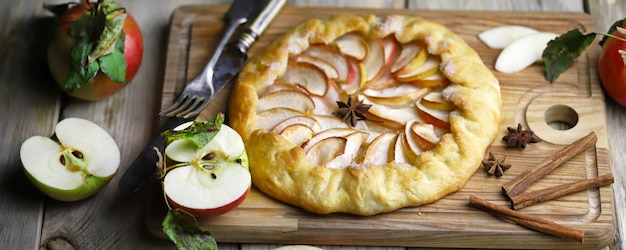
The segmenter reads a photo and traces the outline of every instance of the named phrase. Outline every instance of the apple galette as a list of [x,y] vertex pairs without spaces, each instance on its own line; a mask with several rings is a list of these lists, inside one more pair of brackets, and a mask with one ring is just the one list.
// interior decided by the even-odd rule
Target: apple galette
[[242,135],[249,157],[249,165],[254,185],[263,192],[276,199],[318,214],[343,213],[370,215],[430,203],[462,188],[479,166],[486,149],[496,136],[500,121],[501,103],[499,83],[474,50],[458,36],[440,24],[419,17],[399,16],[362,16],[340,15],[326,20],[312,19],[297,26],[273,42],[263,51],[251,58],[239,76],[230,99],[229,113],[230,125]]

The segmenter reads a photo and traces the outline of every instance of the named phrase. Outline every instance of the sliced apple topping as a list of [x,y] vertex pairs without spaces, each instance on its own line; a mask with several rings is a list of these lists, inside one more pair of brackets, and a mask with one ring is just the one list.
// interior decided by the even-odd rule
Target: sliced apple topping
[[294,124],[284,128],[280,133],[281,136],[295,145],[300,145],[311,139],[314,133],[312,129],[308,126],[303,124]]
[[353,57],[358,60],[362,60],[369,52],[369,47],[366,41],[362,37],[358,35],[353,33],[349,33],[338,38],[332,43],[336,47],[345,55]]
[[314,95],[323,96],[328,89],[328,78],[323,72],[323,71],[313,65],[308,63],[290,61],[288,67],[289,69],[279,80],[283,82],[291,84],[296,86],[300,86],[304,88]]
[[338,79],[339,77],[339,73],[335,67],[327,61],[323,59],[316,57],[311,56],[307,54],[300,54],[296,59],[296,61],[300,62],[309,63],[317,67],[323,71],[328,78],[333,79]]
[[308,127],[314,132],[320,132],[321,128],[319,124],[316,119],[307,116],[301,115],[296,115],[298,116],[293,116],[285,119],[280,122],[274,126],[271,130],[273,132],[281,134],[287,127],[298,124],[303,125]]
[[274,108],[266,110],[262,112],[257,113],[257,118],[256,127],[267,131],[271,131],[277,125],[287,119],[298,116],[302,116],[303,113],[293,109],[280,107],[278,108]]
[[417,112],[419,116],[425,122],[446,130],[450,130],[449,115],[449,111],[430,108],[424,106],[421,102],[417,102]]
[[345,168],[357,162],[357,159],[362,151],[362,147],[369,137],[371,135],[368,133],[360,131],[345,136],[346,141],[344,151],[343,153],[329,161],[324,164],[328,168],[336,168],[338,169]]
[[308,95],[300,91],[294,90],[280,90],[266,95],[259,99],[257,106],[257,112],[262,112],[269,109],[281,107],[294,109],[305,113],[309,113],[311,111],[315,108],[315,104],[312,98]]
[[376,103],[393,107],[404,106],[411,104],[423,96],[430,90],[426,88],[420,88],[412,85],[406,84],[380,89],[367,89],[363,90],[363,94],[367,96],[369,100]]
[[456,109],[456,107],[452,102],[445,100],[442,93],[440,92],[431,92],[426,95],[421,99],[421,103],[424,107],[434,109],[446,111],[450,111]]
[[319,45],[314,45],[305,50],[304,53],[311,56],[319,58],[326,61],[335,68],[338,74],[337,81],[346,81],[349,71],[348,63],[346,57],[342,55],[340,51],[329,46]]
[[313,165],[317,166],[324,165],[345,152],[346,145],[347,143],[347,139],[343,137],[327,137],[311,146],[310,150],[307,150],[306,157]]
[[397,133],[387,132],[389,133],[384,133],[376,137],[367,147],[365,151],[363,163],[367,164],[382,165],[392,161],[394,152],[395,145],[398,135]]
[[425,78],[435,74],[438,72],[441,61],[441,57],[434,55],[428,55],[425,62],[421,65],[415,69],[409,72],[396,72],[396,77],[399,81],[404,82],[410,82]]
[[429,53],[423,40],[399,43],[393,35],[377,39],[365,39],[357,33],[348,33],[328,44],[313,44],[301,54],[291,57],[285,74],[275,81],[274,86],[269,86],[260,97],[257,108],[257,128],[276,133],[303,150],[311,164],[328,168],[340,168],[373,165],[383,165],[387,163],[410,164],[415,162],[420,153],[433,149],[444,134],[450,132],[449,115],[457,107],[443,96],[442,90],[450,84],[449,79],[440,71],[441,57]]
[[373,40],[368,40],[368,45],[370,49],[370,53],[364,58],[363,63],[365,67],[366,81],[369,81],[373,79],[378,76],[380,72],[381,72],[385,62],[384,49],[384,45],[382,39],[377,39]]
[[391,66],[390,71],[392,73],[405,74],[411,72],[415,70],[422,65],[423,65],[426,60],[428,54],[423,43],[417,41],[413,41],[413,42],[402,44],[401,51],[398,57]]

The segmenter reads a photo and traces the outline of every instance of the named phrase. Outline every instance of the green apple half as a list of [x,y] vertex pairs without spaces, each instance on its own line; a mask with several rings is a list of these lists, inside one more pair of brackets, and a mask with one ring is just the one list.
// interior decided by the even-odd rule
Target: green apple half
[[94,194],[108,183],[117,172],[120,162],[120,152],[116,143],[107,131],[91,121],[79,118],[66,118],[58,123],[55,130],[56,141],[51,138],[43,136],[33,136],[24,141],[21,147],[20,156],[24,170],[29,180],[40,190],[51,198],[62,201],[75,201],[84,199]]
[[[177,162],[176,167],[167,172],[163,181],[164,192],[170,205],[183,210],[197,217],[207,217],[220,215],[233,209],[243,202],[250,190],[252,182],[250,173],[248,169],[248,157],[242,139],[238,133],[228,126],[222,124],[219,131],[211,141],[201,147],[191,141],[182,139],[174,141],[167,145],[165,153],[168,159]],[[179,130],[187,127],[192,123],[185,123],[174,130]]]

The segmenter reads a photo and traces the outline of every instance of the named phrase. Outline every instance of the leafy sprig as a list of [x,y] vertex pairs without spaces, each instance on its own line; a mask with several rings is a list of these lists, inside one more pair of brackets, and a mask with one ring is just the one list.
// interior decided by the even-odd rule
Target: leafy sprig
[[[545,66],[546,74],[546,79],[552,83],[559,77],[561,73],[568,69],[582,53],[590,46],[597,36],[601,35],[605,37],[600,42],[601,46],[610,38],[626,42],[626,39],[611,34],[616,30],[621,34],[626,35],[626,29],[620,27],[626,22],[625,18],[614,23],[610,28],[608,33],[592,32],[584,34],[578,29],[571,30],[561,35],[549,42],[543,52],[542,57]],[[619,51],[623,59],[623,63],[626,65],[626,52],[622,50]]]
[[224,113],[218,113],[213,121],[193,121],[190,126],[182,130],[169,130],[162,133],[161,136],[165,137],[166,145],[175,140],[183,139],[191,141],[195,144],[200,148],[209,143],[215,136],[219,131],[224,121]]

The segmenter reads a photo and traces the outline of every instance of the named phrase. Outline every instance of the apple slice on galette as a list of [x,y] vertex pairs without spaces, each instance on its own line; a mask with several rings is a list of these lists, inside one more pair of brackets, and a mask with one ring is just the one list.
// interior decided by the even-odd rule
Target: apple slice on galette
[[501,112],[501,95],[498,81],[476,53],[458,36],[440,24],[419,17],[401,16],[361,16],[341,15],[325,20],[311,19],[293,28],[251,59],[240,74],[232,91],[229,108],[230,125],[242,135],[249,157],[249,165],[254,185],[269,196],[315,213],[343,213],[370,215],[433,202],[462,188],[480,165],[487,147],[497,135]]

